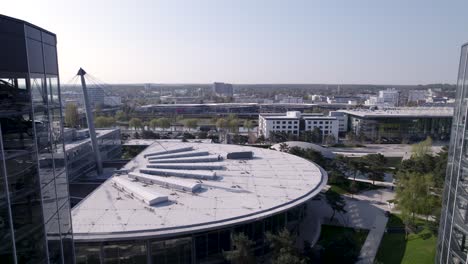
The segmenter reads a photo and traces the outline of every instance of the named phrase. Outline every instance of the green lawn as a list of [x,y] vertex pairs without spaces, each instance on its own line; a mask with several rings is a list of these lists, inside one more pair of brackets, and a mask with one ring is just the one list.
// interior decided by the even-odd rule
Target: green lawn
[[[383,238],[376,258],[380,263],[387,264],[419,264],[434,263],[434,261],[436,250],[436,243],[437,239],[430,230],[423,228],[420,232],[408,235],[408,240],[405,240],[405,233],[386,233]],[[399,227],[403,226],[401,219],[396,215],[392,215],[387,223],[387,227]],[[416,221],[422,226],[423,221]]]
[[[350,188],[352,180],[346,180],[345,182],[338,184],[330,184],[332,190],[340,194],[350,194],[351,192],[351,188]],[[378,189],[383,187],[376,186],[371,184],[372,183],[362,182],[356,181],[358,191],[356,192],[358,193],[363,191],[372,190]]]
[[351,233],[356,240],[359,244],[359,248],[361,248],[365,241],[367,237],[369,231],[365,229],[355,229],[346,227],[327,225],[323,225],[321,226],[321,230],[320,237],[318,243],[328,240],[335,240],[341,237],[345,233]]

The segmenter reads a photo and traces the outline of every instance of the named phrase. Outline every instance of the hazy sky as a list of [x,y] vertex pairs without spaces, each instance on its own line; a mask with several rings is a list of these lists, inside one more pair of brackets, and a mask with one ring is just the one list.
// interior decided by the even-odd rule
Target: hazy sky
[[326,0],[321,1],[307,0],[169,0],[165,1],[147,0],[120,1],[116,0],[50,0],[4,1],[0,4],[0,13],[28,21],[58,34],[59,60],[62,84],[68,82],[80,67],[107,83],[149,82],[164,83],[209,83],[215,81],[238,83],[359,83],[382,84],[423,84],[440,82],[455,83],[459,59],[460,46],[468,40],[468,0],[344,0],[340,1]]

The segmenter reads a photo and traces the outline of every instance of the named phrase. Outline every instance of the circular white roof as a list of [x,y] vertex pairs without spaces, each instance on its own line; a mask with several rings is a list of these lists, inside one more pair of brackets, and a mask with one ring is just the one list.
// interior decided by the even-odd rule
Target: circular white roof
[[[109,179],[99,187],[72,210],[74,239],[78,241],[104,240],[170,236],[206,230],[251,221],[283,211],[303,203],[320,192],[327,180],[326,173],[317,165],[299,157],[277,151],[243,146],[218,144],[157,141],[147,148],[124,167],[126,173]],[[253,159],[227,159],[227,154],[235,152],[253,152]]]

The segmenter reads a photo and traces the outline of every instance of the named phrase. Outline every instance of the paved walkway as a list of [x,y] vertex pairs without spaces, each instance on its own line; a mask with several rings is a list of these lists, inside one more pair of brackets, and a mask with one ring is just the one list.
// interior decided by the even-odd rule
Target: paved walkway
[[382,238],[384,234],[388,218],[380,212],[376,217],[373,225],[362,248],[360,254],[360,260],[356,263],[361,264],[373,264],[379,248]]
[[370,230],[367,238],[361,250],[360,260],[359,264],[372,264],[377,253],[388,220],[385,215],[385,211],[391,211],[392,207],[387,201],[395,198],[395,193],[389,188],[383,188],[381,189],[368,191],[353,195],[344,195],[346,202],[346,214],[337,214],[332,222],[329,221],[333,211],[327,203],[324,198],[312,200],[308,202],[307,213],[307,217],[300,227],[301,232],[297,244],[301,249],[305,240],[315,244],[320,234],[320,224],[336,225],[348,227],[366,229]]

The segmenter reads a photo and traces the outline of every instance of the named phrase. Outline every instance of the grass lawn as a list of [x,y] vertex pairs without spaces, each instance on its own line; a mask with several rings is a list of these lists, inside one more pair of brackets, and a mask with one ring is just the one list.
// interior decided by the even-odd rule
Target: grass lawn
[[359,248],[361,248],[365,241],[367,237],[369,231],[364,229],[355,229],[346,227],[336,226],[327,225],[323,225],[321,226],[321,230],[320,237],[318,243],[328,240],[335,240],[343,236],[344,233],[349,233],[353,235],[353,236],[359,244]]
[[[386,233],[383,238],[376,258],[380,263],[389,264],[419,264],[434,263],[434,261],[436,250],[436,243],[437,239],[430,230],[424,228],[421,232],[411,234],[408,236],[408,240],[405,240],[405,233]],[[403,223],[397,215],[391,215],[386,227],[402,227]],[[416,221],[420,224],[423,224],[423,221]]]
[[[338,184],[330,184],[332,190],[340,194],[350,194],[351,192],[351,188],[350,188],[352,180],[346,180],[348,181]],[[372,183],[362,182],[356,181],[357,185],[357,193],[364,191],[373,190],[381,188],[383,187],[381,187],[370,184]]]

